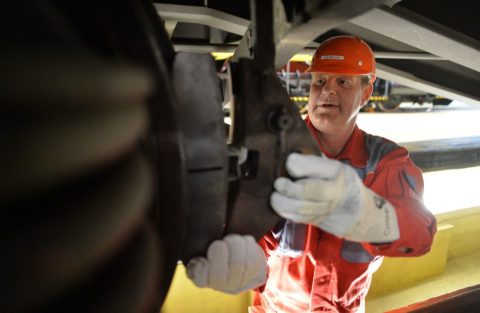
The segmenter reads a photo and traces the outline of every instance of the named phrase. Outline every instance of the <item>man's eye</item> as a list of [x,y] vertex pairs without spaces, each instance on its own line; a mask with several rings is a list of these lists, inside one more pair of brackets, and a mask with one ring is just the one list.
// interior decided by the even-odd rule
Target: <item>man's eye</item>
[[317,80],[316,82],[315,80],[315,85],[318,86],[322,86],[326,83],[325,82],[324,80]]
[[350,82],[348,80],[342,79],[339,81],[340,85],[341,85],[345,87],[349,87],[350,86]]

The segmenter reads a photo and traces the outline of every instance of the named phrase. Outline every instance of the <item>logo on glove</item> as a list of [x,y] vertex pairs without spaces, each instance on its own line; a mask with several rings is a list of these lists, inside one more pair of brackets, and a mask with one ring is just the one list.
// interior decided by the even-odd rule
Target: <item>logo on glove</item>
[[388,210],[384,208],[385,203],[386,205],[386,200],[380,197],[374,196],[373,196],[376,207],[381,210],[384,209],[385,209],[385,224],[384,235],[387,236],[389,235],[391,231],[390,226],[390,215]]
[[383,205],[384,206],[386,202],[384,198],[373,196],[375,204],[378,209],[383,209]]

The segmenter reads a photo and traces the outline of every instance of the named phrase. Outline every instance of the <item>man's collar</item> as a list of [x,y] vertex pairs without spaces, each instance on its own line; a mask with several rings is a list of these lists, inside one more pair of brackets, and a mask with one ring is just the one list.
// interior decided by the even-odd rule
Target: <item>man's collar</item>
[[318,144],[320,149],[327,157],[339,160],[348,160],[349,164],[355,167],[360,168],[365,167],[368,159],[368,156],[365,149],[365,135],[363,131],[359,129],[356,124],[355,127],[351,135],[347,141],[341,152],[336,156],[332,156],[325,152],[323,148],[322,143],[319,137],[316,129],[311,122],[308,116],[305,120],[307,126]]
[[365,133],[361,130],[360,130],[356,124],[355,127],[351,135],[340,154],[335,159],[342,160],[348,160],[349,164],[357,168],[361,168],[365,167],[367,162],[368,158],[365,147]]

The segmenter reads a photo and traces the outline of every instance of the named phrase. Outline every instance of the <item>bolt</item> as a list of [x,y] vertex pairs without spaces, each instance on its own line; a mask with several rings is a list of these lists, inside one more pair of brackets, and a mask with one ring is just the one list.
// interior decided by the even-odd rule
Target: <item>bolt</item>
[[282,109],[284,108],[275,108],[277,109],[271,111],[269,115],[269,122],[271,126],[274,130],[281,131],[285,131],[290,130],[294,123],[294,121],[291,115],[290,115]]

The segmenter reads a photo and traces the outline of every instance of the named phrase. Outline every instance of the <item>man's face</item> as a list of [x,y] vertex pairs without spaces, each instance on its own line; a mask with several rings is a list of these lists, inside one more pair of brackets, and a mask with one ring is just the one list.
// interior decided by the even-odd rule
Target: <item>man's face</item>
[[360,76],[330,74],[316,73],[312,73],[312,78],[308,106],[308,113],[311,121],[315,128],[321,132],[328,134],[336,134],[353,129],[360,109],[368,100],[372,92],[373,88],[371,84],[364,86],[362,85]]

